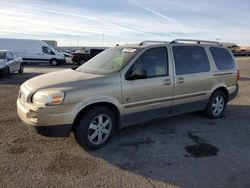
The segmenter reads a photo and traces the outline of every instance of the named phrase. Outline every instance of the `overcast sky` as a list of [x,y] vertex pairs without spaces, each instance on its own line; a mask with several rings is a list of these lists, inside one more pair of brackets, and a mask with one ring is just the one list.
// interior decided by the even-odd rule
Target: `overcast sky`
[[183,0],[74,0],[59,0],[55,1],[49,0],[0,0],[0,37],[9,38],[22,38],[45,39],[57,40],[60,45],[98,45],[111,46],[117,43],[126,43],[137,42],[145,40],[172,40],[176,38],[187,38],[213,40],[219,40],[225,42],[232,42],[244,45],[250,45],[250,0]]

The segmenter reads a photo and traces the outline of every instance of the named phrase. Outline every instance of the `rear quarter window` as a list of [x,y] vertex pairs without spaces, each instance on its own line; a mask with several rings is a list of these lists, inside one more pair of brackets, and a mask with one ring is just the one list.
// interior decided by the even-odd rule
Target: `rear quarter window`
[[216,66],[218,70],[222,70],[231,69],[235,68],[235,64],[232,56],[229,52],[229,51],[223,48],[214,47],[210,47],[210,51],[212,55],[215,62]]

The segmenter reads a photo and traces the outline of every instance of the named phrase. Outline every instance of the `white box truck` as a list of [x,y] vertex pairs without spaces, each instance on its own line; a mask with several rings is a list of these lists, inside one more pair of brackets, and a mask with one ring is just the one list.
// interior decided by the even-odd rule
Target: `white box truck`
[[24,39],[14,39],[0,38],[0,50],[8,50],[12,51],[22,58],[23,62],[32,63],[40,63],[47,62],[54,66],[63,63],[65,63],[65,59],[64,55],[59,53],[46,43],[42,41],[38,40]]

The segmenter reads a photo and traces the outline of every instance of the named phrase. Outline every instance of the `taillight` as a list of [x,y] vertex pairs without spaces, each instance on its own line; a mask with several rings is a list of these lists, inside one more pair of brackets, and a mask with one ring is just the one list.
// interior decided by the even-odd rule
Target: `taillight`
[[240,72],[241,71],[237,70],[237,83],[240,79]]

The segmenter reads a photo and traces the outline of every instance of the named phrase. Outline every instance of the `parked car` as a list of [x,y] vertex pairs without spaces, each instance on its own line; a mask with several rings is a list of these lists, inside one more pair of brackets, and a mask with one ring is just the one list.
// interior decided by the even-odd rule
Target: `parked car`
[[92,48],[88,50],[86,50],[75,52],[72,53],[72,62],[79,65],[82,65],[95,56],[105,50],[106,49],[102,49]]
[[10,50],[15,53],[23,59],[23,62],[30,63],[49,63],[54,66],[58,65],[62,63],[65,63],[65,59],[64,55],[61,54],[56,51],[50,46],[46,43],[42,41],[38,40],[20,39],[12,39],[0,38],[0,49],[5,49]]
[[74,132],[76,141],[83,147],[90,150],[99,148],[108,143],[115,129],[120,129],[124,127],[145,122],[150,120],[203,110],[207,117],[215,119],[222,117],[228,102],[234,98],[238,92],[239,71],[231,52],[216,42],[184,40],[176,40],[170,43],[164,42],[155,42],[149,41],[143,42],[138,45],[129,45],[113,47],[99,54],[78,68],[45,74],[29,80],[22,84],[17,102],[17,109],[19,116],[28,126],[32,127],[39,133],[46,136],[69,136],[70,132]]
[[16,54],[10,51],[6,50],[0,50],[0,75],[4,75],[7,76],[11,73],[17,72],[19,73],[23,73],[23,68],[22,59],[23,58],[16,56]]

